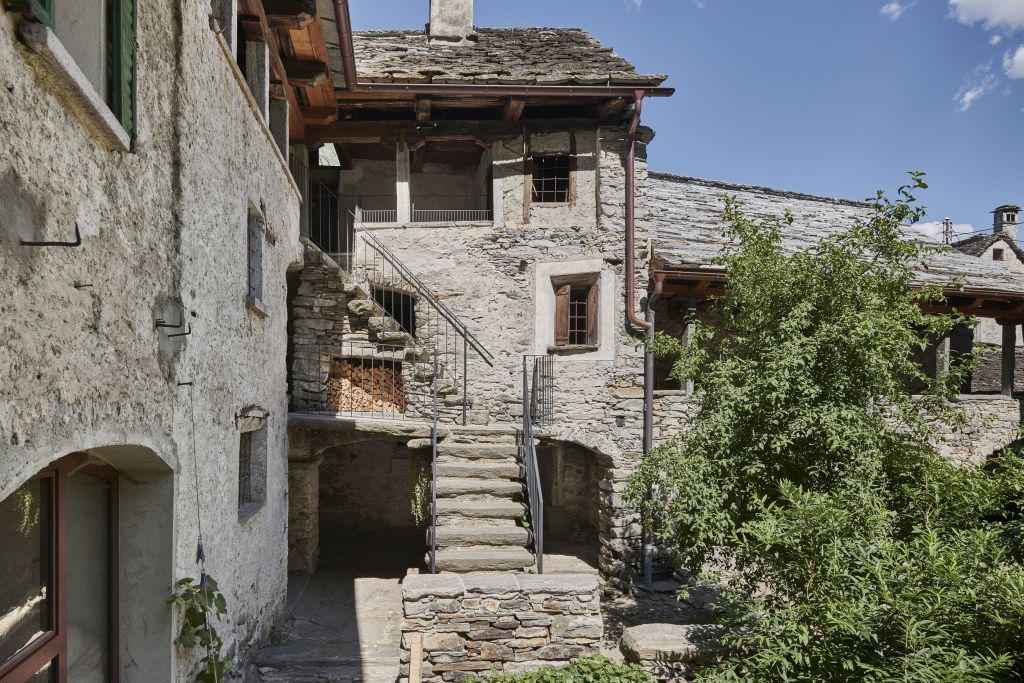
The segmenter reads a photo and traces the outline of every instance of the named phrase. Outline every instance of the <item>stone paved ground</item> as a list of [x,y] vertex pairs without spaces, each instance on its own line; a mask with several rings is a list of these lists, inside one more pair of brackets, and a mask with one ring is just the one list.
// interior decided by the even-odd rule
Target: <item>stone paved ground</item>
[[290,581],[285,623],[272,634],[271,643],[258,656],[258,676],[252,683],[394,683],[398,676],[401,615],[402,606],[400,580],[416,561],[383,540],[336,547],[332,554],[323,558],[319,569],[313,577],[293,576]]

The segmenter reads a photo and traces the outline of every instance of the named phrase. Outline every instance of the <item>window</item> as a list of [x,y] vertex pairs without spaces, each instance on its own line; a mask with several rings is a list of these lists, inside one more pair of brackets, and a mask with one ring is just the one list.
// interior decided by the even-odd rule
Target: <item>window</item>
[[263,274],[262,270],[263,244],[266,230],[265,225],[265,219],[260,211],[250,208],[248,219],[247,240],[247,294],[246,301],[248,306],[263,314],[262,297]]
[[252,432],[245,432],[240,435],[239,460],[239,507],[241,508],[250,503],[254,502],[252,487]]
[[537,156],[532,159],[533,173],[532,177],[533,187],[532,198],[534,202],[545,203],[563,203],[568,202],[570,197],[571,157],[567,155],[560,155],[556,156]]
[[62,49],[72,58],[93,89],[128,134],[133,134],[135,128],[136,62],[136,0],[22,0],[17,6],[24,9],[26,16],[50,28],[60,41]]
[[1004,250],[997,248],[993,250],[992,255],[994,261],[1004,261]]
[[577,285],[564,284],[556,285],[555,300],[555,346],[597,346],[598,288],[596,284]]
[[1017,219],[1017,214],[1013,212],[1007,212],[1004,216],[1004,221],[1008,224],[1015,224]]
[[240,520],[245,519],[262,507],[266,492],[267,432],[264,420],[255,421],[257,428],[239,433],[238,464],[238,507]]
[[386,313],[398,323],[402,331],[414,337],[416,333],[415,299],[408,294],[391,289],[372,287],[373,299],[383,308]]
[[108,466],[91,464],[86,456],[78,454],[66,457],[34,476],[0,504],[0,574],[4,579],[0,584],[0,680],[21,683],[32,681],[116,681],[118,640],[117,633],[116,566],[117,548],[117,472]]

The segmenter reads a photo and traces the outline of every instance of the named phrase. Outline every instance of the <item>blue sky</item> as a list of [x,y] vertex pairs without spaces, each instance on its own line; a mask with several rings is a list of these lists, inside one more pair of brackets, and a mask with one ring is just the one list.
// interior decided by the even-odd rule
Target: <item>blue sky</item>
[[[625,0],[475,0],[477,26],[571,26],[584,28],[646,73],[668,73],[677,95],[645,104],[644,122],[658,131],[649,151],[651,169],[860,200],[878,189],[895,190],[910,169],[927,171],[930,188],[922,197],[933,222],[949,215],[963,232],[991,227],[990,210],[1003,203],[1024,203],[1024,0]],[[428,0],[351,0],[353,28],[421,28],[428,18]]]

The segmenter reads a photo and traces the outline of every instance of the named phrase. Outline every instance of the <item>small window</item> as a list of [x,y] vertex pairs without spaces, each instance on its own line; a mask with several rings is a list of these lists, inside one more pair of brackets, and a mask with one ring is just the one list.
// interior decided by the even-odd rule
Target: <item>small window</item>
[[555,304],[555,346],[597,346],[598,288],[596,284],[582,285],[564,284],[556,287]]
[[1012,212],[1007,212],[1004,217],[1005,222],[1009,224],[1015,224],[1017,219],[1017,214]]
[[992,255],[994,261],[1004,261],[1004,249],[998,249],[993,249]]
[[386,313],[398,323],[402,331],[415,338],[416,332],[416,322],[415,299],[408,294],[391,289],[376,287],[372,287],[373,299],[383,308]]
[[238,499],[239,517],[243,519],[262,506],[266,496],[267,428],[265,423],[257,429],[240,433],[239,438],[238,465]]
[[253,450],[252,438],[253,432],[245,432],[240,435],[239,460],[239,473],[238,477],[239,491],[239,507],[242,508],[247,504],[255,502],[253,494],[252,479],[252,472]]
[[533,169],[533,189],[532,198],[534,202],[545,203],[564,203],[569,201],[570,187],[571,157],[567,155],[543,156],[534,157],[532,161]]
[[15,4],[27,17],[46,25],[54,32],[83,75],[129,135],[133,134],[135,125],[136,67],[136,0],[27,0]]
[[262,307],[262,295],[263,275],[262,271],[263,243],[265,236],[265,220],[261,212],[250,209],[248,220],[247,241],[247,262],[248,278],[247,303],[251,306]]

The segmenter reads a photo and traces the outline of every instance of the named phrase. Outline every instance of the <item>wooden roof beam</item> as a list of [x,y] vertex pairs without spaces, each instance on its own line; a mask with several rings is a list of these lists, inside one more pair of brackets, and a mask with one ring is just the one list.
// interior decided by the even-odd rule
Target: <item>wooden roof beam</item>
[[525,101],[521,98],[509,98],[504,107],[503,116],[503,120],[508,121],[518,121],[522,115],[525,105]]
[[293,30],[304,29],[314,22],[317,16],[316,0],[262,0],[265,10],[269,27],[276,29]]
[[430,97],[420,97],[416,99],[415,106],[415,120],[419,123],[426,123],[430,121],[432,108],[432,101]]
[[293,87],[316,88],[328,78],[328,65],[324,62],[316,60],[308,60],[292,58],[283,58],[281,61],[289,82]]
[[288,81],[288,77],[281,60],[280,50],[275,31],[271,30],[267,20],[264,8],[261,0],[239,0],[239,20],[246,39],[265,42],[268,46],[272,86],[275,80],[282,86],[284,98],[289,104],[289,137],[296,140],[304,140],[306,127],[298,100]]

